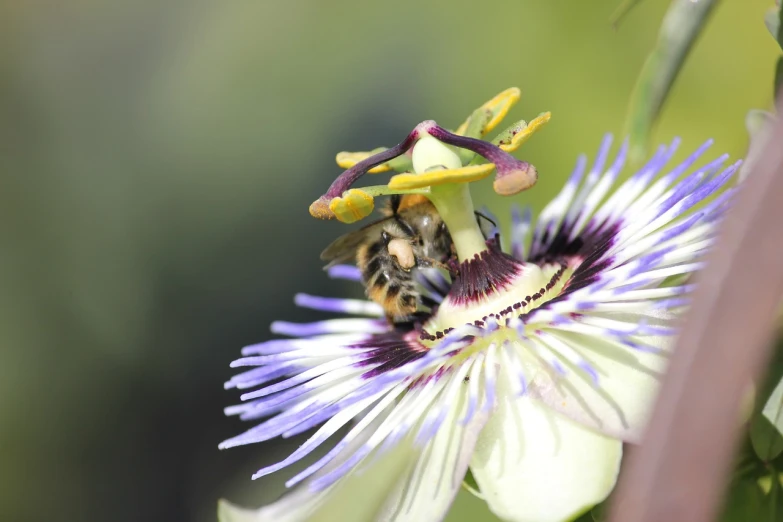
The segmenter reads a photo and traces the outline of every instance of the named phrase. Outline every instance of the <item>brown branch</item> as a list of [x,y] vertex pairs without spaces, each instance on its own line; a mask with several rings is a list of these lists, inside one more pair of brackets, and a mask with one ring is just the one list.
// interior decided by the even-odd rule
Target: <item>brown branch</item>
[[[739,411],[742,396],[751,381],[758,377],[769,357],[769,348],[776,315],[783,291],[783,131],[782,117],[774,127],[769,141],[745,182],[721,229],[721,234],[704,270],[700,275],[692,309],[686,318],[641,447],[631,452],[628,466],[620,480],[611,511],[610,522],[710,522],[717,517],[740,430]],[[783,115],[783,105],[777,112]]]

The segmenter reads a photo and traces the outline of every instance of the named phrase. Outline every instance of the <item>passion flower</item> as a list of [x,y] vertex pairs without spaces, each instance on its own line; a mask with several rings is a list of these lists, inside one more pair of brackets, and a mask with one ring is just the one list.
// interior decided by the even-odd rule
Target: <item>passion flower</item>
[[[254,479],[296,464],[318,449],[320,456],[285,483],[294,490],[275,503],[255,511],[221,504],[224,521],[373,520],[439,520],[445,516],[469,469],[490,509],[504,520],[533,522],[568,521],[603,500],[614,487],[625,441],[633,442],[641,431],[666,363],[677,316],[686,306],[692,287],[687,277],[702,267],[701,258],[713,241],[716,225],[736,188],[722,189],[740,163],[724,167],[727,155],[693,169],[709,142],[679,164],[667,166],[679,143],[660,147],[650,161],[611,192],[626,161],[626,143],[608,164],[612,139],[606,137],[590,170],[583,156],[559,195],[544,208],[534,225],[528,212],[513,211],[511,229],[486,240],[475,217],[468,185],[495,172],[494,189],[503,196],[529,189],[538,178],[535,167],[508,154],[550,118],[547,112],[528,124],[519,121],[490,142],[483,140],[520,96],[511,88],[481,107],[452,134],[431,121],[422,122],[399,146],[366,153],[341,153],[337,161],[347,169],[311,207],[313,216],[353,222],[370,214],[375,195],[411,193],[427,195],[447,225],[457,252],[452,275],[431,268],[415,274],[430,306],[408,321],[389,323],[379,305],[368,301],[298,295],[295,302],[307,308],[353,316],[304,324],[273,322],[272,332],[290,337],[248,346],[231,366],[252,368],[232,378],[226,387],[246,390],[241,403],[226,412],[259,424],[220,445],[225,448],[316,431],[286,459],[256,472]],[[399,169],[388,185],[357,189],[352,186],[364,173]],[[330,268],[330,275],[360,281],[357,268],[343,265]]]

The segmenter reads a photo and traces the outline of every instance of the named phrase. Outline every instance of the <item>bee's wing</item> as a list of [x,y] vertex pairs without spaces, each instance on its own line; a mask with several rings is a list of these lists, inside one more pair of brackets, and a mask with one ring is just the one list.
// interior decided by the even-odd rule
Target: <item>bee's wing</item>
[[358,247],[369,237],[377,233],[388,219],[381,220],[370,224],[358,230],[351,232],[340,237],[333,242],[321,253],[320,258],[328,263],[327,268],[334,265],[354,260]]

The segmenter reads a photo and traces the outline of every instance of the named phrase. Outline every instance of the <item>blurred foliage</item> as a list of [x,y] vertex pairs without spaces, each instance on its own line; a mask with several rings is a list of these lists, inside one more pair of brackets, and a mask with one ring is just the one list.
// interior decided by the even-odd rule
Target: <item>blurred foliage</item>
[[746,116],[745,125],[748,133],[749,141],[749,145],[743,164],[740,169],[739,181],[742,181],[754,168],[764,148],[767,143],[776,118],[775,113],[761,110],[751,109]]
[[[780,0],[777,0],[777,18],[776,31],[773,31],[773,35],[776,35],[776,39],[782,50],[783,48],[783,9],[780,4]],[[775,75],[774,92],[776,96],[780,96],[781,92],[783,89],[783,57],[779,57],[777,62]]]
[[[765,15],[764,21],[771,35],[780,43],[779,32],[781,24],[780,25],[781,12],[780,1],[776,0],[775,6],[768,9]],[[783,47],[782,43],[780,47]]]
[[721,522],[739,522],[751,520],[765,522],[779,521],[783,516],[783,487],[780,476],[783,471],[783,438],[780,433],[767,419],[762,412],[771,394],[783,376],[783,339],[777,343],[764,380],[757,387],[754,409],[749,421],[745,424],[746,434],[737,457],[733,479],[728,488]]
[[617,7],[612,14],[610,18],[610,21],[615,28],[619,25],[619,24],[632,10],[636,6],[644,0],[623,0]]
[[[280,318],[302,321],[316,316],[292,306],[294,292],[360,295],[360,289],[324,278],[317,253],[345,227],[312,221],[306,209],[338,173],[334,153],[396,143],[419,121],[433,117],[449,127],[457,124],[479,103],[512,84],[524,90],[517,114],[525,119],[551,109],[553,122],[519,152],[540,170],[539,187],[520,198],[538,211],[559,189],[579,152],[593,153],[605,131],[619,132],[636,76],[654,42],[668,1],[648,0],[638,5],[615,32],[608,22],[617,0],[569,3],[508,0],[491,5],[464,0],[381,3],[303,0],[72,2],[38,1],[0,4],[0,139],[2,170],[2,362],[0,371],[0,513],[12,521],[213,521],[219,496],[250,506],[269,502],[283,492],[285,472],[251,483],[251,472],[291,451],[302,439],[284,440],[218,453],[216,443],[247,427],[221,412],[239,396],[221,389],[241,346],[267,338],[269,321]],[[712,135],[718,151],[741,156],[747,145],[742,119],[749,108],[770,106],[771,64],[780,53],[759,25],[770,0],[725,1],[716,10],[670,93],[655,132],[656,142],[683,136],[683,155]],[[449,520],[491,520],[482,501],[465,494],[456,503]],[[476,198],[503,216],[511,201],[496,198],[486,183]],[[487,20],[478,38],[476,20]]]
[[[775,0],[775,6],[766,11],[765,18],[765,23],[770,33],[783,50],[783,11],[780,0]],[[777,96],[783,86],[783,57],[779,57],[775,67],[774,92]]]
[[[764,378],[755,389],[755,398],[753,410],[743,424],[743,435],[739,452],[736,457],[731,481],[727,488],[722,512],[718,522],[776,522],[783,519],[783,435],[761,414],[768,399],[783,377],[783,337],[781,337],[773,352],[773,356]],[[605,508],[611,502],[611,498],[591,511],[590,516],[585,515],[574,522],[602,522],[605,518]]]
[[776,64],[774,84],[775,88],[776,95],[776,99],[779,98],[781,90],[783,89],[783,58],[780,58]]
[[[650,153],[652,130],[672,87],[699,35],[705,27],[714,8],[720,0],[673,0],[662,22],[657,42],[646,61],[635,85],[627,119],[626,130],[630,137],[630,156],[632,164],[638,166],[642,165]],[[628,2],[628,10],[635,4]]]

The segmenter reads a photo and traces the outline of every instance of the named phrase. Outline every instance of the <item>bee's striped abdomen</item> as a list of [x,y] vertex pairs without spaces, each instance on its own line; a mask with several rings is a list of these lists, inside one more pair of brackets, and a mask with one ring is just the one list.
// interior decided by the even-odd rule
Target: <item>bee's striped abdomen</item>
[[416,311],[418,301],[416,289],[411,272],[401,268],[390,254],[383,241],[379,240],[370,244],[360,246],[357,252],[357,263],[361,270],[368,297],[382,306],[388,315],[393,317],[410,315]]

